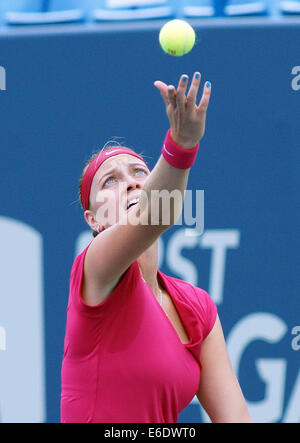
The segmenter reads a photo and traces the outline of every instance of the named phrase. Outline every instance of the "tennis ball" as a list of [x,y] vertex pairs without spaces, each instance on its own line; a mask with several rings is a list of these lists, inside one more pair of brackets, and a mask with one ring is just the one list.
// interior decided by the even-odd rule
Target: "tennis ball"
[[191,25],[185,21],[179,19],[175,19],[166,23],[161,29],[159,35],[159,41],[162,48],[165,52],[173,56],[182,56],[190,52],[193,47],[195,43],[195,32]]

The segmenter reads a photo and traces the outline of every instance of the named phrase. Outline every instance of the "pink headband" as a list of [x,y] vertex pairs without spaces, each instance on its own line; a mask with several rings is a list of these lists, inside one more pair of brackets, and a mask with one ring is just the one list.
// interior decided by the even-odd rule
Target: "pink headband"
[[91,187],[92,182],[95,175],[100,166],[104,163],[104,161],[116,155],[123,154],[129,154],[138,158],[142,160],[146,165],[148,167],[144,159],[136,153],[126,148],[122,147],[113,147],[109,149],[101,152],[89,165],[83,177],[81,187],[81,202],[84,210],[88,210],[89,206],[89,199]]

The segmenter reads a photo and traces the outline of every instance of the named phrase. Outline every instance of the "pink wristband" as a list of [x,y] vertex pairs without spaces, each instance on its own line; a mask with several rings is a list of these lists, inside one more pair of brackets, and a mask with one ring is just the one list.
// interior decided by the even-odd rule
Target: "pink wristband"
[[176,144],[171,137],[171,129],[169,129],[165,138],[162,150],[162,154],[165,160],[172,166],[179,169],[188,169],[194,164],[199,147],[199,143],[193,148],[189,149],[185,149]]

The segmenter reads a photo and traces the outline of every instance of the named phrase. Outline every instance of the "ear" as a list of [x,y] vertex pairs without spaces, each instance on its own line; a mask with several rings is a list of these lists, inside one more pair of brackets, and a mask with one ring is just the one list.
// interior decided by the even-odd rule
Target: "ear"
[[98,231],[99,225],[95,218],[94,214],[91,210],[88,210],[84,211],[84,217],[87,223],[93,231],[100,232]]

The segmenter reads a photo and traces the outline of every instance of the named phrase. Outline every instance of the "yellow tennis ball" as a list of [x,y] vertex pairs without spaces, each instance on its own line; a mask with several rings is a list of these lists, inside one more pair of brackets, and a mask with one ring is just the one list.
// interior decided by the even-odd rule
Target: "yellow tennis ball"
[[191,25],[185,21],[179,19],[175,19],[166,23],[161,29],[159,35],[159,41],[162,48],[165,52],[173,56],[182,56],[190,52],[193,47],[195,43],[195,32]]

